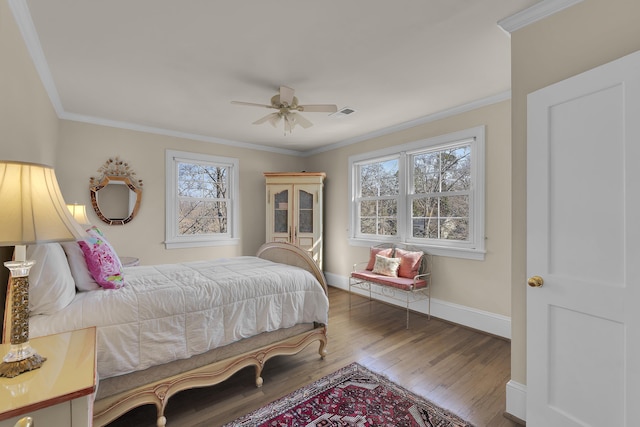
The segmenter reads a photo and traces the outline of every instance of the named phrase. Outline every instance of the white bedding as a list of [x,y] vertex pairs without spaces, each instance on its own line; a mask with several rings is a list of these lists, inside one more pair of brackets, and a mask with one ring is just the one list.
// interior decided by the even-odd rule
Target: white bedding
[[299,268],[249,256],[188,263],[130,267],[125,269],[126,286],[117,290],[97,290],[77,293],[73,301],[64,309],[54,314],[32,316],[30,322],[30,335],[34,337],[97,325],[98,357],[98,373],[100,378],[107,378],[145,369],[152,366],[186,358],[264,332],[290,327],[300,323],[318,322],[326,325],[328,318],[328,300],[321,286],[311,273]]

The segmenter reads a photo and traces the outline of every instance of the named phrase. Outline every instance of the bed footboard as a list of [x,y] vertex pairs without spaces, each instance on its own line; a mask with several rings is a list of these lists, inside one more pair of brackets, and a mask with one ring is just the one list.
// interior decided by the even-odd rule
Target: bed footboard
[[245,367],[254,366],[256,371],[256,386],[260,387],[263,381],[261,375],[265,362],[274,356],[297,354],[313,342],[319,341],[319,354],[323,359],[326,354],[327,334],[325,325],[318,325],[318,327],[306,332],[266,346],[177,375],[141,386],[94,402],[94,412],[93,425],[97,427],[104,426],[130,410],[142,405],[151,404],[155,405],[157,409],[157,427],[163,427],[167,424],[164,412],[170,397],[183,390],[214,385],[224,381]]

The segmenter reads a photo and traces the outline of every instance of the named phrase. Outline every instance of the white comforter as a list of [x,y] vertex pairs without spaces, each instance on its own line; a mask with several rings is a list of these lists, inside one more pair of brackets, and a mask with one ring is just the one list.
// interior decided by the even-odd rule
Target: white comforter
[[130,267],[125,269],[126,286],[118,290],[101,290],[78,293],[70,305],[55,314],[35,316],[30,320],[30,335],[34,337],[97,325],[98,359],[98,374],[101,379],[144,369],[151,366],[189,357],[260,333],[314,321],[326,324],[328,319],[328,300],[321,286],[310,273],[300,268],[275,263],[255,257],[238,257],[229,259],[162,265]]

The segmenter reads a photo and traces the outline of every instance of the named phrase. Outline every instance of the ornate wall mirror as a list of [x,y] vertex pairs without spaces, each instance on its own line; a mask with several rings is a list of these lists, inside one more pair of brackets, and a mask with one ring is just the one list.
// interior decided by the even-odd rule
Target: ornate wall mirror
[[127,163],[116,157],[108,160],[98,171],[102,176],[90,178],[90,193],[92,205],[98,217],[104,222],[111,225],[123,225],[131,221],[136,215],[140,206],[142,195],[142,180],[134,179],[135,173]]

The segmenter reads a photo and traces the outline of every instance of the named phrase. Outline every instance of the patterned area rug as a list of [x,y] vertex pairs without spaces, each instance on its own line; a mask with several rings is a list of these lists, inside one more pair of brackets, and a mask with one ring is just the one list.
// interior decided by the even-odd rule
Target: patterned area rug
[[371,371],[356,363],[354,363],[228,424],[223,427],[345,427],[384,426],[395,427],[399,426],[424,427],[474,427],[470,423],[399,386],[382,376]]

